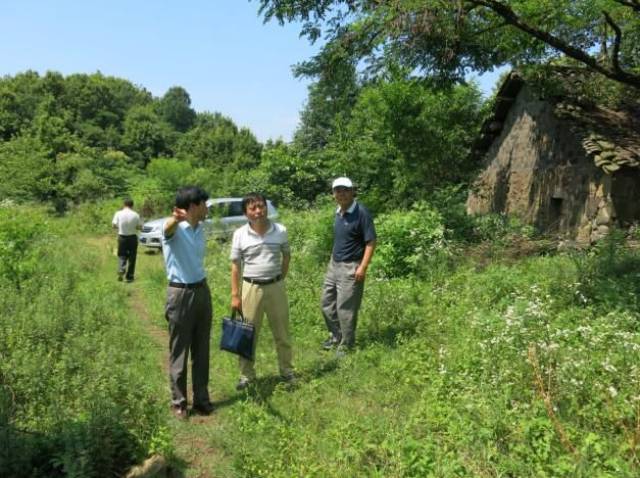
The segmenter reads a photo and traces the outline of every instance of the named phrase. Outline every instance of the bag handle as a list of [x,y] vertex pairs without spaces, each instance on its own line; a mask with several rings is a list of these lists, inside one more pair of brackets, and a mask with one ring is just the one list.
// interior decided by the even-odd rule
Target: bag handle
[[238,310],[234,308],[232,308],[231,318],[232,320],[236,320],[236,314],[239,314],[242,322],[247,322],[241,311]]

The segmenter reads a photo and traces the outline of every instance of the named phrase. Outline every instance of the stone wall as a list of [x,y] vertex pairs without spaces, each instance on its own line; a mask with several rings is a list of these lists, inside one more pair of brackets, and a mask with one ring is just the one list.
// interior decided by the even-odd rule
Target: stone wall
[[[500,212],[517,216],[526,222],[534,225],[541,231],[555,233],[583,242],[590,242],[602,236],[616,220],[611,176],[604,174],[587,155],[578,136],[569,126],[554,115],[552,104],[538,99],[528,87],[524,85],[505,119],[501,134],[491,145],[485,156],[485,168],[475,181],[467,202],[467,209],[470,214],[482,214],[492,212]],[[625,179],[625,191],[633,190]]]

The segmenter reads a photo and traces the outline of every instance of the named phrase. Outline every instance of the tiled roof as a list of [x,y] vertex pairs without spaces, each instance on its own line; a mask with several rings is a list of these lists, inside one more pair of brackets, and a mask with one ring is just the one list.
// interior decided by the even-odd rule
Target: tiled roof
[[[640,91],[636,98],[630,98],[625,108],[614,110],[597,104],[582,94],[583,87],[593,74],[585,70],[565,67],[554,67],[546,81],[558,87],[553,93],[543,92],[543,96],[554,105],[554,113],[557,118],[566,122],[575,135],[580,139],[586,154],[593,158],[595,164],[606,172],[611,173],[623,167],[640,168]],[[544,88],[541,84],[531,80],[527,80],[516,70],[506,76],[497,93],[492,114],[485,122],[472,150],[472,154],[478,158],[485,154],[493,142],[501,133],[505,118],[523,86],[527,83],[534,88]]]

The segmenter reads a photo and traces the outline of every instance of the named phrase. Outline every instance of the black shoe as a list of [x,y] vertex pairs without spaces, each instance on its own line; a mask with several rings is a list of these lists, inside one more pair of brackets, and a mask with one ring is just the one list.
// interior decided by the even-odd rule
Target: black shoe
[[333,337],[330,337],[322,343],[322,348],[325,350],[329,351],[335,348],[339,345],[340,341],[339,340],[332,336]]
[[200,404],[194,404],[192,408],[195,413],[202,415],[209,415],[213,412],[215,408],[213,404],[210,402],[206,402],[208,403]]
[[132,278],[127,278],[124,280],[128,283],[130,283],[134,281],[134,279]]

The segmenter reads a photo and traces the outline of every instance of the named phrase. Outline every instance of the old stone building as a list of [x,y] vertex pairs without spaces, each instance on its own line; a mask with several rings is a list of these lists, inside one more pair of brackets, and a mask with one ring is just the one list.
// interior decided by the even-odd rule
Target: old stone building
[[475,181],[467,202],[467,209],[470,214],[499,212],[517,216],[544,232],[553,233],[585,243],[592,242],[606,235],[613,226],[624,226],[640,221],[640,113],[635,100],[629,102],[630,107],[616,111],[599,106],[581,94],[588,85],[589,74],[569,69],[556,69],[553,80],[562,86],[561,93],[544,91],[541,85],[525,80],[516,72],[509,73],[499,89],[492,115],[484,124],[473,151],[485,167]]

